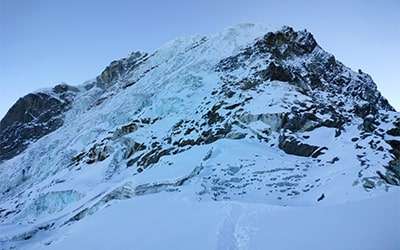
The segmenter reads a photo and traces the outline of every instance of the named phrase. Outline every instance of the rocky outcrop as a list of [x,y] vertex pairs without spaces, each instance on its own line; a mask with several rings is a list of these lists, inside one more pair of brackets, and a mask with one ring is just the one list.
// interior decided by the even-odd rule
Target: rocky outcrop
[[132,52],[129,57],[118,60],[111,62],[111,64],[105,68],[101,74],[96,78],[96,85],[101,88],[105,89],[114,84],[116,80],[123,76],[124,74],[125,73],[131,70],[139,65],[140,63],[147,55],[146,53],[138,52]]
[[138,125],[136,123],[132,122],[132,123],[125,125],[120,128],[117,129],[113,134],[113,138],[118,138],[125,135],[132,133],[138,129]]
[[292,135],[285,134],[281,134],[279,138],[279,148],[283,150],[285,153],[299,156],[316,158],[324,153],[323,151],[327,149],[326,147],[321,147],[307,144],[303,142],[302,142],[294,136]]
[[386,136],[387,135],[385,140],[392,148],[392,150],[391,151],[395,158],[400,160],[400,118],[399,118],[394,122],[393,123],[394,127],[390,127],[386,132]]
[[54,131],[63,125],[63,113],[69,109],[75,95],[79,90],[71,86],[65,84],[61,84],[54,87],[52,91],[46,92],[31,93],[18,100],[7,113],[0,123],[0,161],[10,159],[22,152],[28,147],[29,143],[38,139]]
[[382,172],[381,171],[377,171],[378,176],[386,183],[392,185],[400,185],[400,118],[398,118],[392,123],[394,127],[389,127],[386,131],[385,142],[392,146],[390,151],[392,155],[392,159],[386,167],[385,165],[386,171]]
[[255,44],[246,48],[236,55],[224,59],[217,65],[216,70],[219,71],[231,71],[243,66],[244,66],[246,60],[255,55],[271,55],[276,61],[288,59],[293,57],[311,53],[318,45],[312,34],[306,31],[295,32],[291,27],[283,27],[282,29],[276,32],[269,32],[264,36],[257,40]]
[[300,32],[296,32],[290,27],[283,27],[280,31],[276,32],[270,32],[266,34],[263,38],[256,42],[255,46],[260,53],[270,53],[275,57],[279,59],[285,59],[292,56],[300,56],[307,53],[311,53],[317,45],[317,43],[311,33],[309,33],[306,31]]
[[385,182],[387,183],[387,184],[400,186],[400,159],[395,159],[391,161],[390,161],[388,167],[387,165],[385,173],[380,172],[382,171],[377,171],[378,176]]
[[86,163],[88,164],[92,164],[99,161],[102,161],[109,157],[110,153],[110,148],[105,145],[97,144],[96,144],[91,148],[90,148],[87,154],[87,158]]
[[396,136],[400,137],[400,117],[398,120],[393,123],[394,127],[389,129],[386,133],[391,136]]

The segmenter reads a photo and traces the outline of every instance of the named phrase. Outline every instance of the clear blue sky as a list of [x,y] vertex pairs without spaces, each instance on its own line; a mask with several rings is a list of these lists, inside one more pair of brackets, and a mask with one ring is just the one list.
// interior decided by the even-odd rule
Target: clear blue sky
[[246,22],[263,24],[274,29],[284,25],[289,25],[299,29],[306,28],[312,32],[321,46],[333,54],[344,63],[356,70],[360,68],[371,75],[382,92],[396,108],[400,110],[400,1],[396,0],[323,1],[301,0],[258,1],[210,0],[193,1],[155,0],[138,1],[100,0],[89,1],[77,0],[0,0],[0,118],[19,97],[39,88],[52,86],[61,81],[72,84],[79,84],[98,75],[104,67],[113,60],[126,56],[130,51],[139,50],[151,52],[164,43],[178,36],[212,33],[236,24]]

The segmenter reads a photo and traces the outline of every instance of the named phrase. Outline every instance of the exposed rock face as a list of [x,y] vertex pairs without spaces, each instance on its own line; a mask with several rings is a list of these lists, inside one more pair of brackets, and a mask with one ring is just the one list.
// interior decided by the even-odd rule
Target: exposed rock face
[[0,161],[12,158],[26,149],[30,142],[34,141],[54,131],[63,125],[63,113],[69,108],[74,95],[79,89],[65,84],[55,86],[52,93],[46,93],[42,92],[29,94],[24,97],[19,99],[10,109],[0,123]]
[[271,53],[275,57],[279,59],[285,59],[289,57],[296,56],[300,56],[304,54],[312,52],[317,45],[317,43],[311,33],[303,33],[296,32],[290,27],[284,27],[283,29],[277,32],[271,32],[267,33],[264,37],[255,44],[256,47],[260,53]]
[[121,78],[126,72],[131,70],[139,65],[147,55],[146,53],[138,52],[133,52],[129,57],[111,62],[111,64],[105,68],[103,72],[97,77],[97,86],[103,89],[105,89],[114,84],[117,79]]
[[[334,56],[327,53],[320,48],[313,37],[312,34],[306,31],[295,31],[289,27],[285,27],[277,32],[271,32],[259,39],[251,46],[249,46],[236,55],[228,57],[220,61],[216,68],[217,71],[229,73],[239,69],[249,67],[249,61],[255,61],[257,57],[263,60],[263,64],[257,65],[252,65],[253,74],[249,75],[238,81],[244,91],[259,85],[268,80],[276,80],[289,83],[298,87],[301,92],[311,96],[314,94],[312,90],[317,91],[317,90],[326,92],[332,95],[342,95],[348,98],[355,100],[354,107],[354,112],[362,116],[373,114],[379,109],[395,111],[383,96],[378,92],[375,84],[370,76],[362,72],[352,76],[348,68],[336,60]],[[309,58],[300,64],[292,61],[301,56],[306,56]]]
[[395,136],[400,137],[400,119],[398,120],[393,123],[394,127],[389,129],[386,133],[391,136]]
[[279,148],[281,149],[288,154],[291,154],[299,156],[317,158],[318,156],[323,154],[323,151],[328,149],[329,148],[310,145],[302,142],[295,137],[296,136],[290,135],[282,134],[279,139]]
[[274,61],[273,63],[272,61],[268,66],[266,70],[259,73],[261,73],[260,77],[266,80],[276,80],[284,82],[289,82],[294,80],[294,78],[290,70],[286,69],[283,67],[279,65],[275,65]]

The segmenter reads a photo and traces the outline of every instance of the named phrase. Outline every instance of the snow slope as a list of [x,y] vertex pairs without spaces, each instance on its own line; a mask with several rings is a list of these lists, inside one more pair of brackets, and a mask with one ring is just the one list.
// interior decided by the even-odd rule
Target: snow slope
[[[76,224],[59,234],[47,249],[105,249],[208,249],[272,249],[277,250],[300,249],[352,250],[356,249],[371,250],[399,250],[400,242],[398,235],[400,228],[398,223],[400,216],[399,212],[400,204],[397,192],[371,199],[355,202],[350,202],[334,206],[286,207],[240,202],[198,202],[183,198],[181,194],[164,193],[140,197],[134,200],[121,201],[108,207],[79,224]],[[38,249],[42,249],[43,245],[37,244]]]

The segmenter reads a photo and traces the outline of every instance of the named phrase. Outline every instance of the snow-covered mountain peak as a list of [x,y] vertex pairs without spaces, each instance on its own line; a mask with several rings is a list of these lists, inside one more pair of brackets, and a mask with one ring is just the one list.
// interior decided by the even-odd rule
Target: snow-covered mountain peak
[[213,35],[180,38],[167,43],[153,53],[134,52],[125,58],[111,62],[96,78],[76,87],[64,84],[23,97],[10,110],[0,124],[0,179],[0,223],[5,225],[18,223],[24,226],[1,238],[0,243],[8,247],[25,245],[27,241],[42,246],[44,236],[50,243],[59,231],[66,230],[118,200],[133,199],[146,195],[170,193],[193,202],[217,202],[226,201],[263,204],[278,206],[316,206],[320,204],[339,204],[349,200],[359,200],[379,195],[397,188],[400,183],[400,116],[379,92],[371,77],[364,73],[352,71],[319,46],[311,33],[286,27],[274,32],[258,25],[242,24]]

